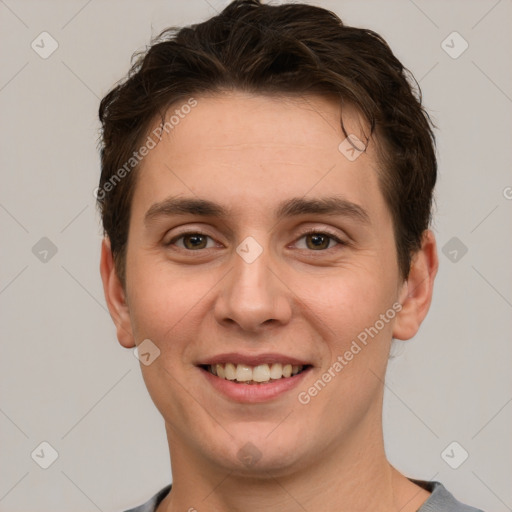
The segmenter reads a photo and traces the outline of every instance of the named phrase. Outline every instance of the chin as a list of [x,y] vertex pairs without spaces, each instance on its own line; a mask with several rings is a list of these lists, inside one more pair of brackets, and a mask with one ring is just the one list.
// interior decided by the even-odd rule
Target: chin
[[238,434],[233,433],[233,438],[230,438],[228,445],[224,444],[225,439],[219,442],[218,449],[212,453],[211,447],[203,447],[209,451],[207,455],[215,465],[220,465],[227,471],[243,476],[268,479],[269,475],[276,476],[282,476],[292,473],[297,469],[304,468],[306,457],[306,448],[303,443],[303,437],[298,430],[293,432],[282,430],[279,436],[273,437],[272,428],[276,428],[275,423],[271,429],[268,425],[251,427],[242,426]]

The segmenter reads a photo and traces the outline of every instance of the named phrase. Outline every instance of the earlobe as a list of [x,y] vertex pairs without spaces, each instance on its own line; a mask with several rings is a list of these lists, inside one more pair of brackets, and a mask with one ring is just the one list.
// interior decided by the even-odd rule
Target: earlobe
[[126,300],[125,293],[116,271],[115,267],[109,239],[105,237],[102,242],[101,253],[100,270],[106,302],[113,321],[116,327],[118,340],[121,345],[127,348],[131,348],[135,346],[131,325],[129,310]]
[[402,340],[407,340],[411,338],[416,334],[430,307],[433,293],[433,287],[439,264],[438,259],[436,243],[434,235],[431,230],[427,230],[423,233],[421,249],[414,256],[412,261],[409,275],[400,292],[400,301],[402,305],[402,309],[396,317],[393,333],[393,337]]

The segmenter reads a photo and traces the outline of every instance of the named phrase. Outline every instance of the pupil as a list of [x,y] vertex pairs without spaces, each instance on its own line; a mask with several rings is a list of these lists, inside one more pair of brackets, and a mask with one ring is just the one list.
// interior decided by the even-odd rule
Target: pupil
[[315,248],[325,248],[326,245],[325,242],[327,239],[327,246],[328,244],[328,240],[326,236],[319,234],[315,234],[317,235],[310,235],[312,243]]
[[201,235],[190,235],[185,238],[185,245],[190,246],[189,248],[197,248],[201,246],[203,241],[204,246],[204,242],[203,238],[205,238]]

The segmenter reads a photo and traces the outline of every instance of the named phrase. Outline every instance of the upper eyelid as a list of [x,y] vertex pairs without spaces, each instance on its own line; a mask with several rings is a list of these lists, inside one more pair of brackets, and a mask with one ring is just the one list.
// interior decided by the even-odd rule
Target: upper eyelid
[[307,228],[300,232],[299,238],[301,238],[309,234],[324,234],[336,239],[342,239],[344,235],[341,235],[328,228]]

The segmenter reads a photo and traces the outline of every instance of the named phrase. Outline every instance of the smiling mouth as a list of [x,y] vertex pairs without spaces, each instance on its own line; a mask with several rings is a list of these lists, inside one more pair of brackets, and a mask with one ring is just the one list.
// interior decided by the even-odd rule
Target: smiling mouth
[[203,369],[219,378],[242,384],[265,384],[292,377],[301,373],[310,367],[310,365],[297,365],[276,363],[253,366],[243,364],[223,363],[225,364],[201,365]]

